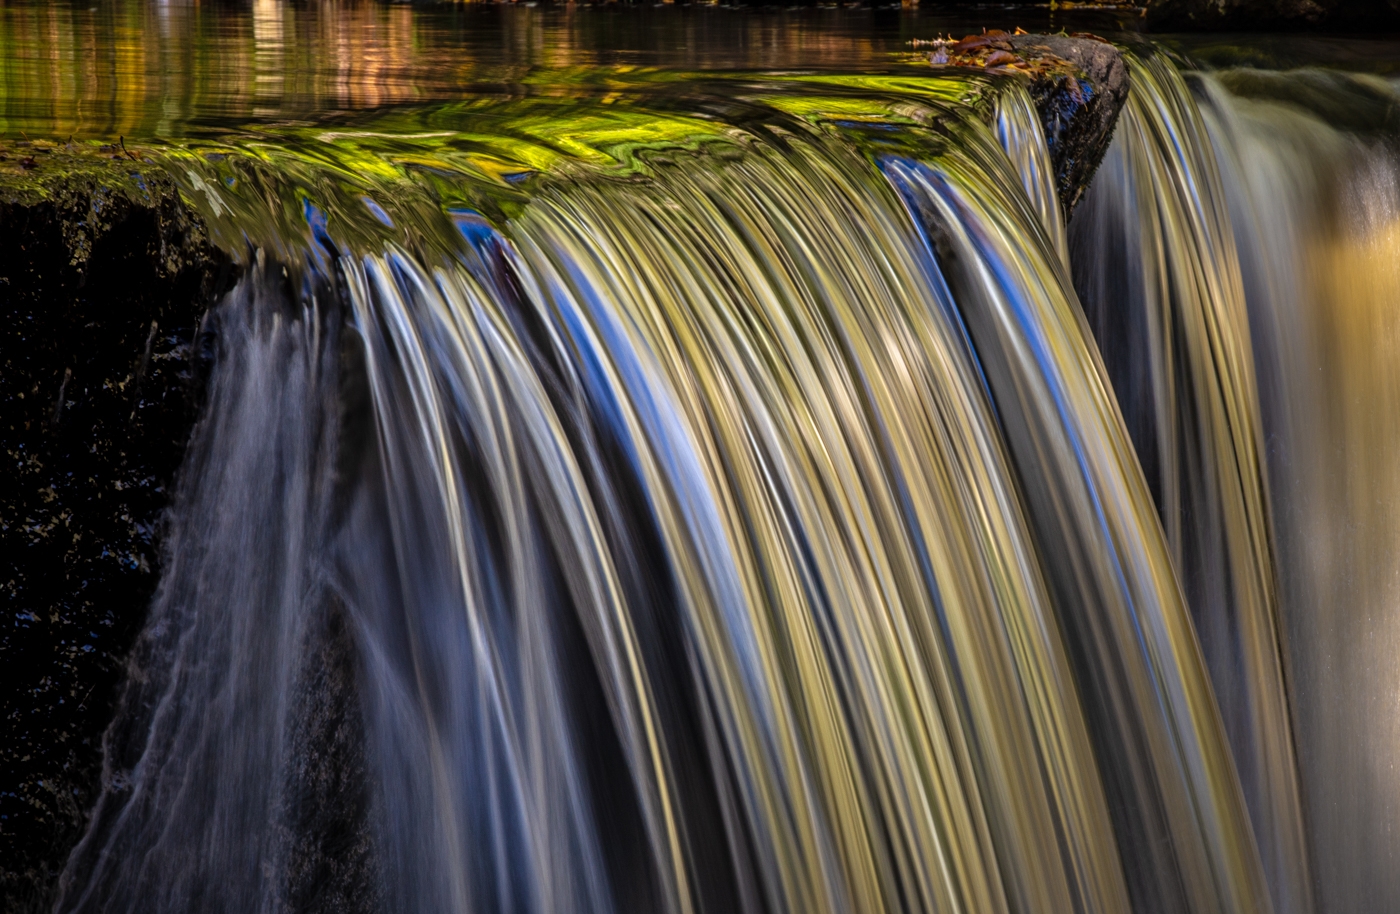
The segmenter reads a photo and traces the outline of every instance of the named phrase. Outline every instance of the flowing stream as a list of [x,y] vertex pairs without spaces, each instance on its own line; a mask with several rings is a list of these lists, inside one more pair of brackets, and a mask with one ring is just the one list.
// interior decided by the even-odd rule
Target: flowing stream
[[1388,83],[1322,72],[1187,74],[1149,51],[1130,58],[1131,94],[1104,164],[1066,230],[1038,117],[1019,84],[923,72],[699,75],[620,68],[571,74],[575,90],[432,104],[163,146],[161,161],[245,272],[207,321],[218,352],[208,400],[180,476],[162,581],[105,749],[104,792],[62,878],[59,912],[858,912],[1299,914],[1381,910],[1400,901],[1398,666],[1400,370],[1396,366],[1400,170],[1388,148]]

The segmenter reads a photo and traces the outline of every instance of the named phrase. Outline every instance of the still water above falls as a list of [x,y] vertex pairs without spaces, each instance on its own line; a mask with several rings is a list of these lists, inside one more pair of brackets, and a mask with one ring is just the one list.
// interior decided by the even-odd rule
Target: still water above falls
[[[1331,777],[1366,768],[1374,827],[1398,801],[1375,760],[1396,743],[1393,706],[1379,735],[1325,713],[1337,696],[1393,694],[1393,660],[1362,674],[1329,666],[1321,641],[1390,604],[1392,513],[1360,491],[1400,492],[1384,454],[1400,428],[1367,421],[1355,397],[1395,398],[1387,354],[1397,188],[1383,130],[1338,132],[1236,74],[1186,79],[1163,57],[1132,59],[1132,94],[1105,164],[1066,234],[1039,120],[1019,83],[894,68],[874,75],[579,72],[571,88],[376,112],[317,127],[276,125],[154,152],[245,273],[211,317],[218,357],[170,520],[162,578],[107,745],[103,794],[63,876],[57,910],[66,911],[1285,912],[1376,910],[1398,895],[1385,840],[1341,850]],[[1246,164],[1270,144],[1276,160],[1346,154],[1348,184],[1363,203],[1313,223],[1327,189],[1264,183]],[[1337,77],[1338,98],[1382,89]],[[1311,440],[1325,424],[1345,445],[1332,451]],[[1323,363],[1326,383],[1298,379]]]

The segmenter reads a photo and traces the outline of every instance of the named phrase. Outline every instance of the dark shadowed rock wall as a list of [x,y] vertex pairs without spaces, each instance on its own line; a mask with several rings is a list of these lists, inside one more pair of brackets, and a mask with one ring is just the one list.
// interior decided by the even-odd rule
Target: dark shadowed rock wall
[[196,414],[200,392],[199,326],[205,306],[228,277],[228,260],[206,242],[202,228],[167,179],[135,162],[67,155],[55,148],[0,146],[0,213],[0,493],[0,655],[4,686],[0,691],[0,909],[11,914],[47,910],[54,878],[83,829],[100,776],[101,742],[130,649],[159,575],[160,518]]

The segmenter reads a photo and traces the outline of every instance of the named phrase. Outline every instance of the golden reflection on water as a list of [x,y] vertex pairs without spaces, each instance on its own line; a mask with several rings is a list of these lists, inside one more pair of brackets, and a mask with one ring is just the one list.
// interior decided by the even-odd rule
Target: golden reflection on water
[[722,15],[670,17],[651,24],[611,13],[517,8],[416,10],[411,6],[360,2],[326,3],[296,8],[282,0],[255,0],[250,8],[230,9],[204,4],[122,2],[82,9],[60,4],[25,4],[0,6],[0,120],[6,130],[27,129],[77,135],[170,135],[188,121],[196,125],[289,117],[455,97],[477,84],[512,83],[533,69],[644,62],[649,53],[665,52],[671,66],[769,67],[873,59],[901,46],[899,37],[881,39],[822,30],[818,18],[788,21],[778,16],[726,21]]
[[200,121],[296,116],[314,110],[360,108],[413,100],[470,73],[473,61],[422,41],[411,8],[362,3],[329,4],[298,12],[281,0],[255,0],[250,9],[228,10],[206,5],[122,3],[85,9],[27,4],[0,10],[0,64],[4,88],[0,106],[7,129],[29,125],[82,135],[170,133],[184,119]]
[[534,72],[608,66],[649,66],[683,70],[829,68],[870,69],[909,57],[908,39],[979,30],[984,26],[1059,28],[1050,11],[993,11],[948,15],[893,9],[762,11],[702,7],[676,8],[440,4],[429,6],[338,0],[293,4],[283,0],[255,0],[247,6],[191,1],[100,0],[92,5],[0,0],[0,132],[96,138],[174,136],[258,120],[297,119],[388,105],[440,101],[483,92],[521,93],[520,81]]

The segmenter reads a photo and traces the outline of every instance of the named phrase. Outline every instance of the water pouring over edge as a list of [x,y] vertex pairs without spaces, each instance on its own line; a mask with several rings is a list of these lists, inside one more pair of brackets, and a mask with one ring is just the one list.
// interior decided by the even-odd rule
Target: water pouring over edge
[[[871,121],[818,132],[731,123],[721,136],[626,177],[578,170],[535,184],[502,215],[446,207],[418,246],[342,234],[304,204],[310,241],[263,247],[216,316],[221,350],[209,404],[183,469],[167,568],[106,751],[105,793],[64,875],[58,910],[769,911],[1352,911],[1396,897],[1387,843],[1347,843],[1348,815],[1379,823],[1394,803],[1378,768],[1394,734],[1327,711],[1342,693],[1386,698],[1390,560],[1386,421],[1355,401],[1387,402],[1394,166],[1379,140],[1340,132],[1220,76],[1183,78],[1164,57],[1134,59],[1131,96],[1108,159],[1065,233],[1039,128],[1023,93],[1006,92],[991,124],[904,99],[914,124],[892,149]],[[1328,209],[1330,187],[1261,179],[1258,160],[1291,176],[1318,175],[1344,154],[1351,205]],[[1330,650],[1361,633],[1375,640],[1367,674],[1333,664]],[[1339,770],[1370,779],[1370,809],[1331,783]]]

